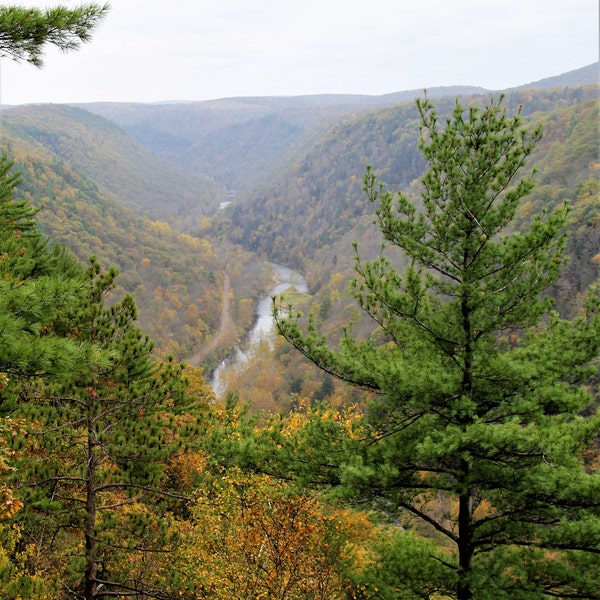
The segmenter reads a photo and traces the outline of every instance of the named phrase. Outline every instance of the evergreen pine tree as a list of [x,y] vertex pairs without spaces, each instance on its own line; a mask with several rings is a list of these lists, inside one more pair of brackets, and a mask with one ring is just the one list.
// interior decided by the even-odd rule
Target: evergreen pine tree
[[13,201],[13,192],[21,177],[12,172],[12,162],[4,154],[0,159],[0,371],[10,376],[38,376],[63,373],[73,368],[82,358],[83,348],[53,331],[53,322],[76,305],[81,289],[83,268],[64,249],[56,248],[50,249],[46,241],[37,230],[34,218],[36,212],[27,201]]
[[[301,435],[313,437],[314,455],[298,462],[298,448],[292,454],[299,469],[312,460],[312,480],[329,481],[353,499],[373,498],[404,523],[416,523],[440,543],[442,551],[435,560],[446,569],[447,593],[460,600],[567,597],[598,598],[600,563],[600,474],[586,471],[582,455],[599,431],[600,420],[585,384],[596,369],[600,337],[599,298],[591,292],[581,316],[569,323],[551,311],[551,299],[543,292],[556,278],[563,261],[566,207],[536,216],[527,231],[510,233],[509,227],[521,200],[535,185],[531,177],[516,177],[542,134],[524,128],[519,115],[507,116],[499,101],[491,101],[483,110],[456,105],[451,117],[442,122],[428,99],[417,102],[422,122],[420,147],[430,166],[423,177],[421,202],[387,192],[368,168],[364,188],[375,206],[376,221],[387,243],[401,249],[408,261],[402,274],[383,253],[374,262],[362,262],[357,251],[354,295],[362,310],[378,325],[371,339],[359,341],[345,328],[339,347],[333,350],[310,318],[307,330],[301,324],[301,315],[275,308],[279,330],[292,344],[326,372],[374,393],[355,436],[340,442],[343,431],[334,421],[327,426],[321,413]],[[326,441],[335,439],[335,451],[328,452]]]
[[0,56],[7,56],[16,61],[25,61],[39,67],[43,65],[42,56],[45,44],[51,44],[66,52],[78,49],[81,44],[90,40],[92,31],[107,14],[109,8],[108,4],[103,5],[93,4],[83,4],[75,8],[60,6],[45,9],[29,8],[18,6],[0,6]]
[[167,478],[166,462],[183,449],[186,430],[176,425],[177,415],[185,414],[191,428],[199,410],[187,395],[187,385],[179,366],[171,363],[160,365],[152,360],[152,342],[135,326],[136,308],[130,295],[117,302],[108,301],[118,273],[113,269],[104,272],[93,257],[87,273],[87,295],[75,312],[65,316],[61,325],[71,339],[98,349],[110,358],[107,364],[83,364],[69,376],[50,382],[21,406],[32,424],[31,442],[18,469],[26,504],[21,516],[31,534],[37,535],[36,544],[57,556],[66,566],[63,579],[65,592],[90,600],[106,595],[133,594],[152,596],[151,586],[142,573],[136,572],[126,562],[136,563],[139,555],[168,550],[167,520],[161,512],[168,509],[168,500],[180,502],[186,500]]
[[[0,573],[0,583],[8,597],[53,596],[58,588],[89,598],[99,597],[99,589],[152,596],[151,576],[143,570],[148,562],[137,557],[168,548],[168,520],[160,511],[187,501],[169,478],[166,464],[185,449],[185,437],[193,432],[198,415],[198,402],[190,399],[181,366],[169,362],[159,365],[152,360],[152,342],[135,326],[136,306],[130,295],[117,302],[110,298],[117,274],[113,268],[104,274],[95,258],[87,270],[64,247],[51,247],[36,229],[35,210],[26,201],[14,201],[12,195],[20,177],[11,172],[12,162],[5,157],[0,160],[0,398],[0,441],[1,498],[7,503],[4,514],[20,525],[15,529],[9,525],[1,530],[0,557],[7,557]],[[11,452],[5,453],[5,444],[12,444]]]
[[[14,471],[14,454],[5,447],[11,444],[22,445],[25,425],[22,412],[18,410],[19,402],[35,402],[35,391],[44,381],[59,380],[80,373],[83,365],[100,367],[108,364],[108,359],[99,349],[66,336],[61,324],[65,315],[73,312],[80,303],[84,289],[84,267],[66,250],[60,246],[50,247],[47,240],[38,232],[34,218],[37,211],[27,202],[13,200],[13,193],[21,178],[12,171],[12,162],[4,154],[0,159],[0,472],[2,476],[0,495],[5,507],[5,517],[20,518],[14,513],[23,506],[14,487],[21,483],[25,473]],[[24,573],[18,563],[27,561],[27,547],[16,550],[28,538],[22,538],[19,529],[8,523],[2,526],[0,552],[5,558],[0,575],[0,584],[6,597],[45,597],[46,591],[52,596],[53,584],[45,575]]]

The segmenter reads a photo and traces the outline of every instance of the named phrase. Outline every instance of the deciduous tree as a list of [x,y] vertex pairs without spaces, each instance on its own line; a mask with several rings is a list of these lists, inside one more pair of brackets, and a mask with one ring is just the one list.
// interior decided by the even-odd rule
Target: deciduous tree
[[181,596],[187,598],[241,599],[258,598],[267,600],[308,599],[332,599],[345,597],[342,565],[347,534],[343,520],[336,514],[326,510],[314,495],[300,493],[291,486],[263,475],[247,475],[234,468],[218,477],[197,496],[197,505],[191,510],[191,519],[180,523],[182,538],[186,541],[168,565],[167,578],[178,580]]

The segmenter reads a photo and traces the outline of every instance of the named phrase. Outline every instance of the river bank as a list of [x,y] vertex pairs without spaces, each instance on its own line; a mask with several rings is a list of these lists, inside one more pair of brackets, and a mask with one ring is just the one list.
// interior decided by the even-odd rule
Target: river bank
[[275,273],[277,282],[259,302],[255,311],[256,318],[254,326],[239,345],[216,368],[208,381],[218,399],[226,393],[226,375],[231,369],[238,372],[249,368],[253,357],[261,344],[267,342],[272,349],[274,343],[275,335],[275,329],[272,311],[272,298],[292,288],[302,294],[308,294],[309,290],[306,280],[300,273],[282,265],[271,263]]

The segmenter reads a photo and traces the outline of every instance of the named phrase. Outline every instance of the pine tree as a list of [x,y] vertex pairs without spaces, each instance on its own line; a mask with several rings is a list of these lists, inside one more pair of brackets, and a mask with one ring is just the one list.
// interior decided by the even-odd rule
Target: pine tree
[[[108,364],[83,364],[69,376],[50,382],[32,397],[32,390],[20,411],[30,419],[32,442],[23,453],[23,461],[18,467],[25,504],[21,517],[39,545],[63,562],[54,567],[62,571],[65,591],[88,600],[121,593],[152,597],[151,584],[132,566],[140,555],[166,551],[169,546],[167,520],[161,513],[168,509],[169,503],[187,501],[168,480],[166,464],[176,453],[184,451],[184,439],[191,430],[177,426],[177,416],[185,413],[188,427],[193,427],[199,409],[189,396],[181,367],[171,363],[160,365],[152,360],[152,342],[135,326],[136,310],[134,300],[129,295],[117,302],[108,302],[118,274],[114,268],[103,273],[97,260],[92,259],[87,275],[87,296],[75,312],[65,316],[60,326],[70,338],[98,349],[109,357]],[[64,557],[69,554],[75,557],[70,561]]]
[[81,360],[84,349],[54,332],[51,324],[60,316],[73,308],[79,300],[79,293],[82,288],[82,267],[64,249],[48,247],[48,243],[37,230],[34,218],[36,211],[27,201],[13,201],[13,193],[20,180],[19,175],[12,172],[13,163],[4,154],[0,159],[0,371],[8,376],[30,377],[53,374],[58,375],[71,369]]
[[[492,101],[483,109],[456,104],[453,115],[442,122],[429,99],[417,102],[422,122],[420,147],[430,166],[423,177],[420,202],[385,190],[369,167],[364,182],[369,200],[375,204],[376,221],[386,241],[403,252],[407,266],[402,274],[384,253],[372,262],[362,262],[357,250],[353,293],[360,307],[377,325],[371,338],[360,342],[347,327],[336,350],[318,332],[312,318],[304,329],[301,314],[275,309],[279,332],[321,369],[374,394],[354,435],[342,442],[343,430],[333,422],[326,426],[320,413],[312,424],[314,455],[294,464],[299,468],[312,461],[312,480],[329,481],[353,499],[372,498],[403,523],[415,523],[448,550],[437,557],[447,570],[448,594],[460,600],[566,597],[598,598],[600,563],[600,475],[586,470],[582,456],[598,432],[600,421],[585,383],[596,370],[600,336],[600,298],[590,291],[586,309],[572,322],[560,319],[551,309],[551,298],[543,292],[555,281],[563,261],[566,207],[536,216],[526,232],[510,232],[510,226],[520,202],[533,188],[533,178],[517,176],[542,134],[524,128],[519,114],[507,116],[499,101]],[[328,451],[326,440],[335,440],[335,451]]]
[[0,557],[7,557],[0,573],[0,584],[8,597],[55,597],[59,587],[69,594],[74,590],[85,598],[99,598],[99,589],[152,596],[151,574],[144,572],[148,561],[138,558],[169,547],[168,520],[160,511],[186,503],[176,483],[169,479],[166,464],[186,448],[185,438],[195,431],[201,397],[190,399],[181,366],[172,363],[158,364],[152,360],[152,342],[135,326],[136,306],[130,295],[117,302],[111,296],[117,274],[113,268],[104,274],[95,258],[87,269],[62,247],[49,245],[36,229],[35,210],[26,201],[13,201],[12,194],[20,178],[11,171],[12,163],[5,157],[0,162],[0,407],[2,414],[0,421],[0,496],[5,503],[4,515],[14,523],[1,530]]
[[[22,481],[21,473],[14,471],[14,453],[9,450],[12,444],[21,445],[25,424],[18,407],[19,403],[30,399],[30,394],[44,382],[61,379],[81,372],[82,365],[108,366],[108,357],[98,349],[65,336],[60,324],[65,315],[73,312],[83,298],[85,269],[68,251],[58,246],[50,247],[48,241],[38,232],[35,221],[36,210],[27,202],[13,200],[14,187],[20,182],[20,176],[12,171],[13,162],[3,155],[0,159],[0,473],[2,477],[0,496],[4,506],[3,519],[18,519],[23,504],[14,488]],[[6,597],[52,597],[55,587],[45,575],[25,573],[19,563],[29,561],[27,546],[16,553],[15,548],[26,540],[19,535],[21,530],[9,521],[2,526],[0,552],[5,558],[0,575],[0,584]]]
[[106,15],[109,9],[109,5],[84,4],[74,9],[58,6],[45,9],[29,8],[18,6],[0,6],[0,56],[7,56],[16,61],[24,61],[39,67],[43,64],[42,56],[45,45],[50,44],[65,52],[78,49],[81,44],[90,40],[92,31]]

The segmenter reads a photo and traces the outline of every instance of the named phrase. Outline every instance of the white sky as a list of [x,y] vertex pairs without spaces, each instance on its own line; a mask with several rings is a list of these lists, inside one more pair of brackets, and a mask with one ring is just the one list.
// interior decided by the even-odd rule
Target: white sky
[[[599,13],[597,0],[111,0],[112,9],[90,42],[76,53],[64,54],[48,49],[43,70],[3,58],[0,65],[0,103],[52,102],[201,100],[237,96],[297,95],[319,93],[352,93],[377,94],[444,85],[476,85],[495,90],[516,86],[582,67],[599,60]],[[3,3],[43,7],[62,2],[26,0]],[[63,0],[62,4],[73,7],[79,2]]]

